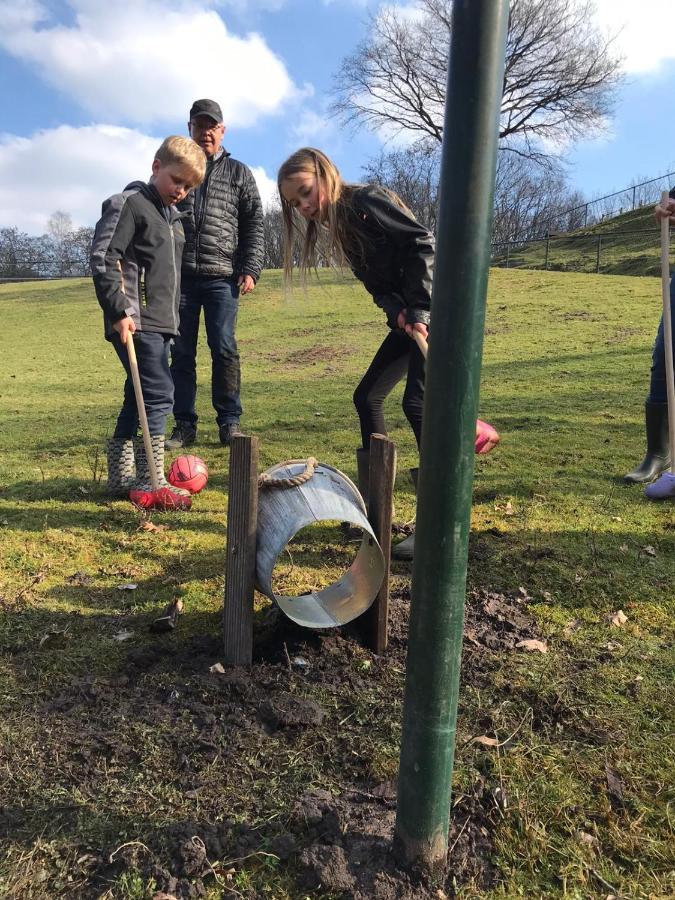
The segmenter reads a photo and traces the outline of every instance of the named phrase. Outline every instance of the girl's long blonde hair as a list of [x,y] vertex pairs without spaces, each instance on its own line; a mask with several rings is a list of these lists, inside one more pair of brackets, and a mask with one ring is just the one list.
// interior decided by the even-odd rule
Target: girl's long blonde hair
[[[344,212],[339,201],[357,186],[348,184],[343,181],[337,168],[323,152],[314,148],[301,148],[290,156],[279,169],[277,180],[283,219],[283,259],[284,281],[288,286],[292,278],[292,270],[297,260],[303,284],[309,270],[315,268],[320,260],[341,265],[345,263],[344,233]],[[284,180],[298,174],[307,174],[317,179],[318,190],[324,194],[326,206],[321,225],[316,221],[303,219],[283,197],[281,186]]]
[[[315,148],[304,147],[296,151],[281,165],[277,178],[283,221],[283,269],[285,286],[290,287],[292,280],[292,271],[295,263],[299,266],[301,283],[305,284],[308,270],[316,268],[320,260],[330,265],[342,266],[349,262],[348,254],[360,254],[364,250],[362,240],[354,226],[352,200],[354,193],[364,185],[345,182],[333,162],[321,151]],[[284,180],[298,174],[307,174],[316,178],[319,194],[323,191],[326,205],[321,221],[305,220],[282,195],[281,187]],[[412,213],[398,195],[384,186],[379,186],[381,190],[397,205],[412,217]]]

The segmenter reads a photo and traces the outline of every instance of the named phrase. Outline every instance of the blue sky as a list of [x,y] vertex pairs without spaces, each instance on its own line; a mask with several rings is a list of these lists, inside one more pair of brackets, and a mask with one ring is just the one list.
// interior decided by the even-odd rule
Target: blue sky
[[[107,0],[0,0],[0,82],[3,86],[0,114],[0,181],[3,187],[0,226],[14,225],[34,235],[43,232],[50,214],[58,209],[70,214],[77,225],[95,223],[102,199],[136,178],[148,176],[154,150],[167,133],[184,133],[190,101],[206,95],[221,102],[227,123],[226,147],[253,168],[264,198],[272,197],[277,165],[295,148],[309,142],[329,152],[348,179],[360,179],[362,166],[383,147],[381,139],[361,128],[357,133],[342,128],[327,114],[331,81],[342,60],[366,34],[366,18],[383,4],[377,0]],[[675,168],[675,0],[596,0],[598,25],[618,34],[617,42],[626,59],[627,81],[620,94],[616,115],[604,135],[567,149],[571,184],[590,195],[622,188],[635,176],[653,176]]]

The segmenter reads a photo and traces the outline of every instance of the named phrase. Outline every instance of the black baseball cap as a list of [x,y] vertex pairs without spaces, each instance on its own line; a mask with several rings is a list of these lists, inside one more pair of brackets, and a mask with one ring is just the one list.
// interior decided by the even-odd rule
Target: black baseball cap
[[200,115],[204,115],[209,117],[218,123],[223,123],[223,115],[219,104],[212,100],[208,99],[201,99],[193,102],[189,115],[190,122],[196,117]]

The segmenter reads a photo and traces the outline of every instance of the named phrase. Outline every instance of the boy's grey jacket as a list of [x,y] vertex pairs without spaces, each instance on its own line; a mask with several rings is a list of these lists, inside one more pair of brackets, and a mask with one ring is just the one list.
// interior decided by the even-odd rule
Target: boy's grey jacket
[[353,192],[349,198],[348,235],[352,235],[346,255],[355,275],[372,295],[376,304],[386,312],[388,326],[396,329],[398,313],[405,311],[407,324],[422,323],[429,325],[435,246],[434,238],[407,210],[400,207],[387,192],[374,185],[364,185]]
[[91,266],[97,299],[104,312],[105,337],[110,340],[114,332],[112,324],[127,315],[132,317],[138,330],[173,335],[178,334],[178,307],[180,296],[180,269],[184,238],[180,215],[174,207],[165,208],[154,186],[142,182],[132,182],[124,191],[109,198],[102,204],[102,215],[96,226],[91,251]]
[[220,157],[208,164],[206,177],[200,189],[193,191],[177,207],[184,213],[185,248],[183,258],[183,273],[213,276],[250,275],[257,281],[260,275],[263,259],[263,210],[256,182],[249,168],[223,151]]

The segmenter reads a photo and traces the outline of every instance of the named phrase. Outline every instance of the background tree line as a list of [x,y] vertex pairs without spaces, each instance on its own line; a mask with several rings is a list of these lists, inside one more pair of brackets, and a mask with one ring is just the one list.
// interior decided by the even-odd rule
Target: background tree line
[[89,255],[94,231],[93,227],[74,227],[70,215],[56,210],[49,219],[46,233],[40,236],[31,236],[14,227],[0,228],[0,277],[25,279],[52,277],[86,276],[90,274]]

